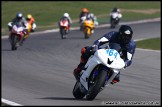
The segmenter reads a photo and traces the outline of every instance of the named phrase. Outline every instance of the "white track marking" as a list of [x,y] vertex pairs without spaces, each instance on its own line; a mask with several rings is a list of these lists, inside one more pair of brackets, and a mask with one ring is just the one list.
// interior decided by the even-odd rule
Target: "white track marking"
[[15,106],[24,106],[22,105],[11,101],[1,98],[2,105],[6,105]]

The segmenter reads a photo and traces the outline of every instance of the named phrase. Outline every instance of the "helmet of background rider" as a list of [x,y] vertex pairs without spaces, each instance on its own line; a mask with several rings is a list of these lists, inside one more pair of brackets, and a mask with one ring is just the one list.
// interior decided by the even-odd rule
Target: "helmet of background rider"
[[87,13],[89,12],[87,8],[83,8],[82,11],[82,12]]
[[115,6],[112,11],[113,12],[117,12],[117,10],[118,10]]
[[119,38],[120,42],[124,44],[128,44],[132,38],[133,32],[132,28],[130,26],[126,25],[121,25],[120,29],[119,30]]
[[23,14],[19,12],[19,13],[16,14],[16,18],[20,20],[21,18],[22,20]]
[[29,20],[33,17],[32,16],[31,14],[27,14],[26,19]]
[[63,16],[68,18],[69,16],[69,14],[68,13],[64,13],[64,15]]

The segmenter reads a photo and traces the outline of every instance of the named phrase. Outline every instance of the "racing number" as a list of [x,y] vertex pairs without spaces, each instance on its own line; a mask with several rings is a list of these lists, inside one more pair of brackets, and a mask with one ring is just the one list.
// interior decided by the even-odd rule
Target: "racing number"
[[118,54],[118,52],[114,52],[114,50],[112,49],[110,49],[106,51],[109,56],[115,55],[114,56],[114,58],[116,58]]

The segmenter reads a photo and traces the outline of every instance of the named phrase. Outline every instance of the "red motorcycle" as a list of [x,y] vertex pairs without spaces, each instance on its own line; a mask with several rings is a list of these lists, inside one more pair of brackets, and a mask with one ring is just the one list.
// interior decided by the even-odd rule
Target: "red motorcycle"
[[17,24],[14,24],[10,33],[9,39],[11,44],[11,50],[17,50],[17,48],[20,44],[21,40],[22,41],[24,34],[24,29],[19,23],[15,23]]
[[59,24],[60,26],[60,31],[61,37],[62,39],[66,39],[68,37],[66,36],[69,32],[69,24],[68,20],[60,20]]

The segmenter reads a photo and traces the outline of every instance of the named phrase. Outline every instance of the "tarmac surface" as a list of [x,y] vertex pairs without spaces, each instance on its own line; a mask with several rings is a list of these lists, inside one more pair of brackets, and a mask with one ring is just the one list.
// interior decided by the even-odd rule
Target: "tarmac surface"
[[[59,32],[51,32],[47,33],[31,34],[28,39],[24,42],[23,46],[18,47],[17,51],[11,51],[11,47],[8,39],[1,39],[2,44],[1,49],[2,58],[1,62],[2,85],[2,98],[15,102],[22,105],[55,105],[95,105],[93,106],[99,105],[118,104],[123,105],[144,104],[150,104],[157,105],[161,104],[161,80],[160,73],[161,69],[160,65],[161,65],[160,51],[153,51],[137,49],[134,56],[132,65],[123,71],[121,71],[120,82],[114,85],[110,85],[103,90],[93,101],[88,101],[84,98],[81,100],[76,100],[73,96],[72,92],[75,82],[76,82],[73,73],[74,68],[76,68],[79,63],[81,54],[80,52],[82,47],[89,45],[92,45],[92,43],[106,33],[112,30],[118,30],[119,26],[114,29],[110,29],[109,27],[97,28],[92,36],[88,39],[84,39],[83,32],[77,30],[71,31],[67,38],[62,40]],[[149,38],[156,37],[160,37],[160,21],[154,22],[139,24],[130,24],[130,25],[134,31],[133,39]]]

